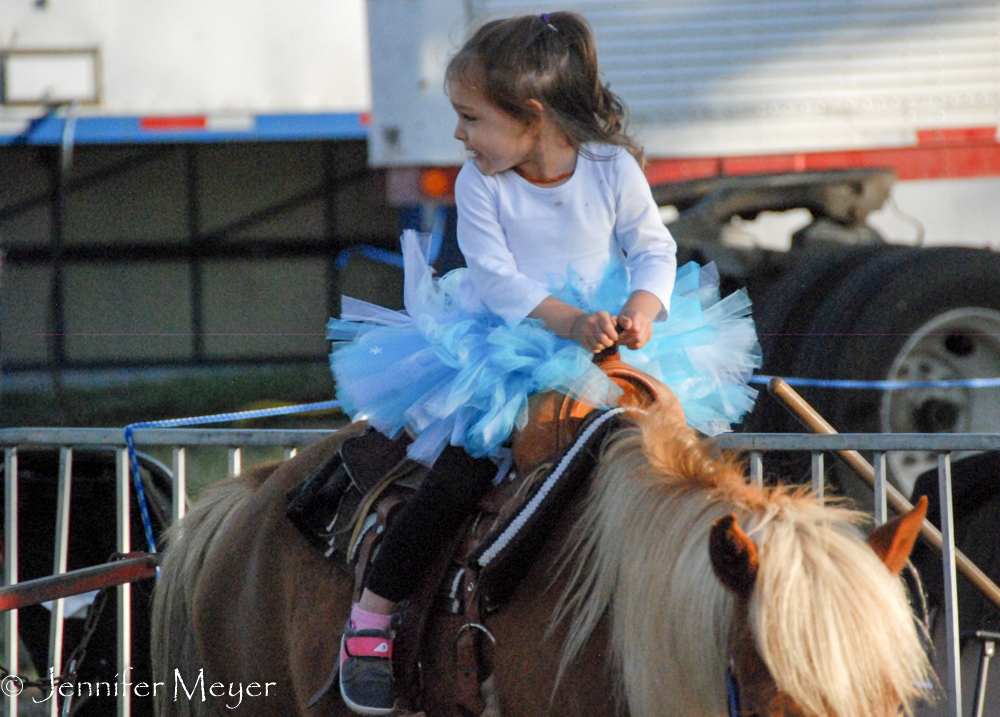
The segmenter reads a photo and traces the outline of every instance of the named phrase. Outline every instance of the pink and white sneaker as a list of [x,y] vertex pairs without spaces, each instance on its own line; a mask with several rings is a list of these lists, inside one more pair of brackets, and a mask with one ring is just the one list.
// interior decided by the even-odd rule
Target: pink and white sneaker
[[350,619],[345,627],[341,645],[339,677],[341,695],[347,707],[355,713],[365,715],[392,715],[395,709],[396,693],[391,660],[393,651],[393,637],[392,632],[372,629],[353,630]]

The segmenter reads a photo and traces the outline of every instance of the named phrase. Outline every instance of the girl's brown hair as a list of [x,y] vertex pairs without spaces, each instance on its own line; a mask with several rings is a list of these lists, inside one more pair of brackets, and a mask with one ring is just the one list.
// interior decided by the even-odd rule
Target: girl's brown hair
[[643,165],[643,152],[625,131],[627,112],[624,104],[600,78],[592,29],[582,16],[569,12],[556,12],[551,14],[523,16],[489,22],[481,27],[449,62],[445,75],[446,84],[461,82],[473,84],[498,108],[527,125],[538,120],[538,114],[527,102],[535,99],[577,150],[586,142],[596,142],[624,147]]

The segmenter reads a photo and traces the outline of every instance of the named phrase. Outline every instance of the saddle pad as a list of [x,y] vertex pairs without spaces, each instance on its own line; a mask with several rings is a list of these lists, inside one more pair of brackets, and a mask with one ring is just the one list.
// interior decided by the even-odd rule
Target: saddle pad
[[381,482],[384,477],[406,459],[406,450],[411,441],[407,435],[403,434],[394,439],[389,438],[372,427],[360,436],[345,441],[341,448],[344,463],[355,485],[361,493],[365,494]]
[[547,476],[541,480],[531,498],[505,520],[494,527],[469,555],[468,563],[479,572],[479,591],[483,607],[488,611],[494,609],[503,602],[534,562],[557,516],[568,504],[574,493],[596,466],[601,445],[612,430],[631,424],[626,414],[628,408],[615,408],[604,411],[595,410],[585,420],[575,438]]

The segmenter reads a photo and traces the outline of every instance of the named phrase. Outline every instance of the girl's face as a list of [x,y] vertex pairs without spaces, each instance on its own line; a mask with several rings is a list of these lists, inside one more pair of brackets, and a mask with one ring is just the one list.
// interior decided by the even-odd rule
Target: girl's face
[[532,162],[536,153],[538,142],[538,132],[494,106],[479,90],[465,83],[454,82],[449,85],[449,97],[458,116],[454,137],[461,141],[481,172],[488,176]]

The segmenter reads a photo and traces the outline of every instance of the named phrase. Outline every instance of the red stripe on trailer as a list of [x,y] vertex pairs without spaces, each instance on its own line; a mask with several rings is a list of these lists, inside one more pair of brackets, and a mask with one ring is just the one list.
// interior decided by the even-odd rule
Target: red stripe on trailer
[[[651,185],[729,175],[765,174],[862,168],[887,168],[895,170],[899,180],[1000,177],[1000,143],[997,139],[998,127],[922,129],[916,132],[916,145],[892,148],[720,157],[683,157],[650,159],[645,168],[645,175]],[[434,199],[450,196],[459,167],[425,167],[418,170],[412,189],[428,195],[423,182],[432,173],[449,173],[448,187],[433,194]]]
[[139,119],[139,123],[140,129],[148,131],[172,131],[195,130],[204,130],[207,126],[207,118],[204,116],[164,116],[160,117],[143,117]]
[[726,175],[764,174],[782,172],[818,171],[834,169],[869,168],[890,168],[895,170],[900,180],[964,178],[1000,176],[1000,145],[997,141],[997,127],[920,131],[917,146],[895,148],[708,158],[668,158],[651,160],[645,170],[649,182],[654,185],[663,183]]
[[797,154],[760,156],[754,157],[732,157],[721,159],[722,174],[729,175],[737,175],[771,173],[799,172],[808,170],[808,155],[803,153],[795,153]]
[[949,144],[964,144],[972,142],[985,143],[992,143],[997,141],[997,127],[950,128],[917,130],[917,142],[919,146]]
[[1000,144],[970,146],[922,147],[855,152],[835,153],[820,157],[810,169],[823,169],[847,167],[890,167],[895,169],[900,180],[963,178],[1000,176]]
[[650,160],[645,168],[645,174],[650,184],[654,186],[658,184],[717,176],[722,173],[722,159],[714,158],[694,158],[656,159]]

